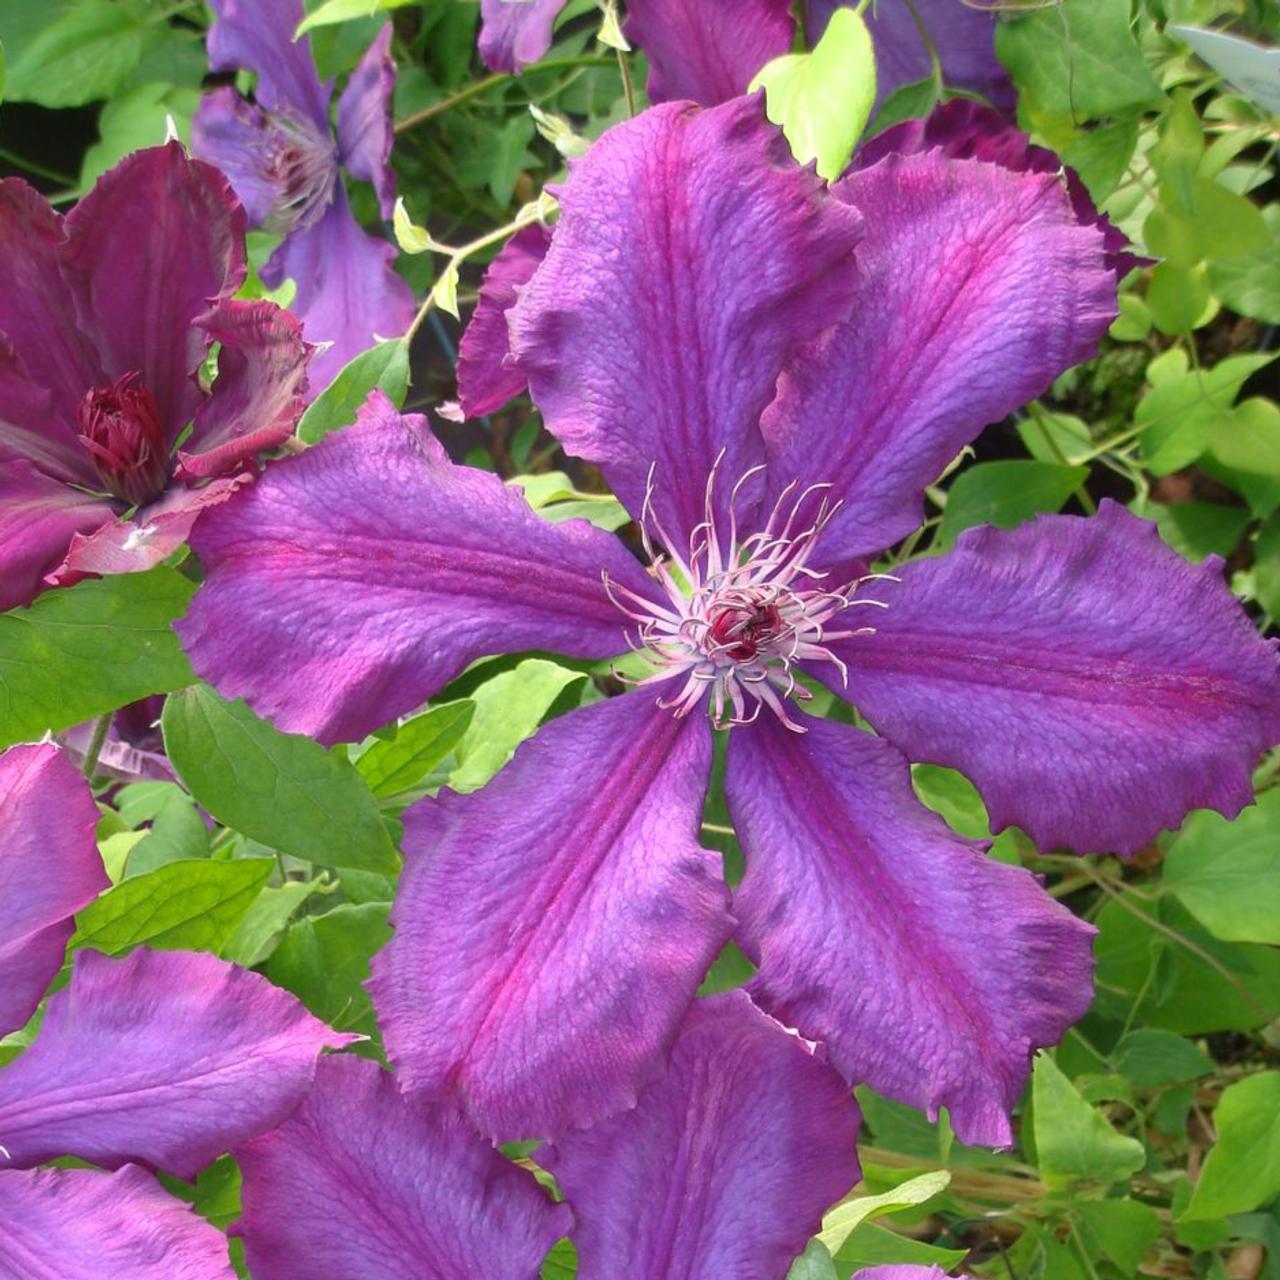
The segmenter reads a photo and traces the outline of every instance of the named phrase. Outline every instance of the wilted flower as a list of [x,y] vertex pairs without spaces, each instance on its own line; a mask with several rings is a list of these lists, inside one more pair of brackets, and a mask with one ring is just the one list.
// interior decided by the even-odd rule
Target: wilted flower
[[[309,353],[296,318],[270,303],[229,300],[244,279],[244,214],[222,175],[173,143],[135,153],[105,175],[65,219],[19,178],[0,181],[0,609],[29,602],[47,581],[66,584],[86,574],[139,571],[159,563],[183,542],[198,514],[250,479],[256,456],[291,435],[300,409]],[[217,374],[211,389],[199,374],[217,343]]]
[[393,138],[390,111],[396,71],[390,55],[391,26],[385,26],[352,74],[338,102],[336,133],[330,122],[331,83],[320,83],[307,38],[292,38],[304,15],[300,0],[210,0],[216,18],[208,33],[208,54],[214,70],[248,69],[258,74],[252,103],[227,86],[204,96],[193,122],[193,149],[227,173],[253,225],[285,236],[261,273],[264,282],[274,289],[288,277],[298,286],[291,308],[302,318],[308,340],[332,345],[317,354],[313,367],[313,390],[321,390],[351,358],[370,346],[375,336],[392,337],[404,332],[413,314],[412,290],[391,269],[396,250],[388,241],[367,234],[354,219],[340,171],[374,184],[384,218],[392,215],[395,181],[388,162]]
[[[323,742],[355,739],[420,704],[481,655],[534,648],[599,659],[617,653],[625,626],[653,669],[650,685],[553,720],[480,792],[423,801],[406,814],[407,864],[373,983],[393,1060],[407,1089],[458,1100],[490,1136],[561,1135],[624,1109],[659,1075],[697,983],[730,935],[760,967],[748,989],[762,1009],[826,1047],[842,1075],[934,1113],[945,1105],[962,1140],[1003,1145],[1034,1047],[1054,1042],[1090,1003],[1090,928],[1052,900],[1027,871],[988,859],[914,798],[908,759],[960,768],[979,786],[996,831],[1016,822],[1041,845],[1130,851],[1198,805],[1233,813],[1251,800],[1250,766],[1280,734],[1280,669],[1211,564],[1187,564],[1145,524],[1109,502],[1095,519],[1049,515],[1014,531],[969,530],[950,553],[875,575],[869,560],[919,525],[923,493],[965,444],[1093,352],[1116,311],[1115,263],[1104,226],[1077,208],[1062,176],[928,149],[886,154],[827,187],[795,163],[753,99],[705,110],[668,103],[610,131],[574,166],[547,254],[521,287],[507,282],[510,362],[565,449],[594,462],[645,530],[653,558],[647,573],[616,538],[584,523],[547,524],[492,475],[452,464],[424,424],[374,398],[357,425],[280,464],[196,531],[207,579],[181,629],[196,668],[226,693]],[[725,791],[747,870],[732,898],[698,835],[712,760],[712,721],[729,725]],[[851,701],[882,736],[801,712],[817,681]]]
[[[710,106],[745,92],[753,77],[766,63],[791,51],[797,31],[789,0],[627,0],[624,33],[629,41],[644,51],[649,61],[648,96],[653,103],[686,99]],[[875,0],[865,15],[874,42],[879,97],[881,101],[899,87],[931,77],[932,61],[926,37],[937,52],[943,81],[950,86],[981,94],[1003,111],[1013,110],[1015,92],[994,51],[995,10],[959,0]],[[481,0],[482,26],[478,49],[492,71],[518,72],[543,57],[551,45],[555,21],[568,0]],[[820,38],[840,0],[805,0],[805,36],[811,47]]]
[[781,1277],[819,1225],[823,1210],[848,1191],[859,1175],[854,1149],[859,1113],[838,1075],[806,1044],[762,1014],[741,991],[694,1002],[674,1043],[669,1072],[645,1092],[634,1109],[533,1155],[555,1174],[569,1203],[553,1204],[529,1172],[504,1159],[448,1102],[432,1105],[402,1096],[392,1077],[368,1061],[345,1056],[322,1061],[314,1090],[282,1126],[235,1149],[243,1175],[243,1217],[232,1230],[244,1238],[247,1263],[257,1280],[299,1280],[327,1274],[367,1277],[420,1274],[452,1280],[534,1280],[553,1241],[569,1233],[578,1248],[580,1280],[692,1280],[696,1277]]

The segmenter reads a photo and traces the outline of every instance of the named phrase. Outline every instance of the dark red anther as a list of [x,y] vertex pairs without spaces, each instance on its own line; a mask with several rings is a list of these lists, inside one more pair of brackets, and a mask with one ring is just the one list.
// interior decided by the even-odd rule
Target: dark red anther
[[714,614],[710,619],[709,634],[710,644],[736,662],[746,662],[756,658],[761,648],[778,635],[783,623],[778,610],[773,604],[760,607],[728,607]]
[[153,394],[141,381],[137,372],[123,376],[110,386],[89,391],[81,402],[78,412],[79,438],[85,447],[103,484],[110,493],[132,506],[139,506],[157,497],[165,488],[169,473],[167,443],[158,405]]

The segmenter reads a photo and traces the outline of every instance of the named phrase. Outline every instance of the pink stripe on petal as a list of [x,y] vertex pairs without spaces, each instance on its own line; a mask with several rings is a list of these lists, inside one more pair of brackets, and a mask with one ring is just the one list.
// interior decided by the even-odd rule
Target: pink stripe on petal
[[353,1280],[535,1280],[549,1247],[567,1231],[571,1218],[567,1204],[554,1205],[530,1173],[505,1159],[452,1108],[410,1103],[398,1092],[393,1078],[368,1060],[343,1055],[322,1061],[313,1090],[283,1126],[236,1149],[234,1154],[243,1174],[243,1215],[232,1231],[244,1238],[247,1262],[256,1280],[315,1280],[320,1276],[349,1277]]
[[932,1113],[945,1106],[962,1141],[1006,1147],[1012,1140],[1008,1116],[1026,1080],[1034,1048],[1054,1043],[1091,1003],[1091,929],[1046,895],[1029,872],[986,859],[982,847],[953,835],[913,794],[906,761],[885,741],[836,722],[806,718],[804,735],[792,733],[770,717],[731,735],[725,789],[746,860],[746,875],[734,897],[740,941],[760,966],[748,989],[761,1006],[805,1035],[825,1042],[844,1077]]
[[223,1151],[282,1122],[309,1089],[321,1049],[342,1047],[358,1037],[335,1032],[310,1015],[299,1001],[258,975],[205,954],[143,950],[115,960],[92,951],[78,951],[70,985],[50,998],[36,1043],[0,1071],[0,1148],[0,1161],[22,1169],[67,1154],[110,1167],[141,1161],[188,1179]]
[[875,614],[876,634],[836,644],[849,669],[848,697],[882,734],[912,758],[951,766],[967,774],[983,794],[995,832],[1016,823],[1044,849],[1060,845],[1079,851],[1135,852],[1164,828],[1175,829],[1191,808],[1213,808],[1231,817],[1252,800],[1251,771],[1263,751],[1280,740],[1280,662],[1275,641],[1262,641],[1222,579],[1220,561],[1189,564],[1159,539],[1155,528],[1107,499],[1096,517],[1044,516],[1015,530],[973,529],[962,534],[951,554],[903,566],[900,584],[877,583],[877,593],[890,607]]
[[711,736],[704,718],[677,719],[641,691],[576,710],[544,727],[482,791],[421,802],[406,815],[408,859],[392,916],[395,936],[373,963],[372,991],[391,1059],[405,1088],[432,1098],[455,1096],[483,1133],[504,1139],[557,1135],[632,1105],[639,1090],[662,1071],[667,1049],[692,995],[730,929],[718,856],[698,845],[699,824],[711,759]]
[[575,1213],[580,1280],[776,1280],[821,1226],[822,1212],[849,1191],[860,1175],[854,1147],[860,1119],[849,1089],[813,1047],[759,1011],[741,990],[695,1002],[674,1044],[668,1073],[644,1092],[635,1108],[535,1153],[537,1160],[555,1174]]

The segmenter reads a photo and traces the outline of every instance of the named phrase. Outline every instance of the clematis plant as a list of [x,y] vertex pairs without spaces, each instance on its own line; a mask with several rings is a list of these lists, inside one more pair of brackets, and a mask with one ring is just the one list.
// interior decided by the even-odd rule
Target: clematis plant
[[568,1203],[553,1204],[527,1171],[512,1164],[479,1136],[449,1102],[428,1105],[398,1093],[394,1078],[369,1061],[344,1055],[321,1063],[315,1088],[284,1124],[234,1150],[243,1175],[243,1215],[237,1226],[254,1280],[293,1280],[333,1273],[378,1280],[413,1274],[436,1280],[469,1280],[482,1276],[535,1280],[550,1244],[567,1233],[576,1242],[581,1280],[687,1280],[716,1276],[780,1277],[819,1226],[823,1210],[856,1182],[857,1109],[839,1077],[814,1049],[761,1013],[741,991],[695,1002],[675,1040],[669,1073],[643,1093],[635,1109],[533,1155],[555,1174]]
[[395,246],[364,231],[353,216],[341,172],[374,185],[384,218],[392,215],[396,186],[389,159],[393,138],[390,111],[396,71],[390,55],[391,26],[384,27],[353,72],[338,102],[336,132],[330,122],[332,84],[320,82],[307,38],[292,38],[303,17],[302,0],[210,0],[215,19],[208,32],[208,55],[214,71],[246,69],[258,74],[252,102],[228,86],[205,95],[193,121],[193,150],[226,172],[247,211],[250,223],[285,237],[260,274],[272,289],[291,278],[298,289],[291,303],[311,342],[330,344],[317,355],[313,369],[313,387],[320,391],[350,359],[369,346],[375,336],[391,337],[403,332],[414,315],[412,292],[392,269]]
[[[706,110],[667,103],[609,131],[572,170],[550,246],[506,313],[510,362],[565,449],[596,464],[645,530],[646,570],[616,538],[583,523],[546,524],[494,476],[452,464],[421,418],[401,417],[375,396],[355,426],[286,461],[202,522],[194,539],[208,576],[180,630],[197,671],[287,727],[332,742],[355,739],[420,704],[482,654],[537,648],[598,660],[618,653],[626,632],[651,671],[639,688],[571,712],[542,729],[482,791],[423,801],[405,814],[407,863],[372,986],[403,1087],[429,1098],[456,1097],[485,1135],[558,1137],[623,1111],[660,1075],[698,982],[730,936],[759,967],[747,988],[761,1009],[825,1047],[842,1076],[935,1114],[944,1105],[961,1140],[1003,1146],[1034,1047],[1054,1042],[1090,1003],[1090,928],[1051,899],[1027,871],[991,860],[916,801],[908,760],[957,767],[983,792],[995,831],[1016,823],[1041,846],[1129,852],[1196,806],[1239,811],[1258,752],[1280,737],[1280,662],[1245,619],[1213,564],[1188,565],[1149,526],[1110,502],[1092,519],[1050,515],[1013,531],[969,530],[949,554],[876,575],[869,563],[919,524],[923,491],[966,443],[1093,351],[1115,313],[1115,268],[1106,228],[1078,205],[1061,176],[919,143],[913,134],[828,187],[796,165],[752,98]],[[725,790],[747,871],[732,896],[698,837],[716,727],[728,729]],[[822,686],[854,704],[879,735],[803,712]]]
[[[651,103],[686,99],[712,106],[744,92],[756,74],[767,62],[790,52],[797,34],[790,0],[628,0],[623,31],[629,41],[645,51],[649,64],[647,90]],[[874,42],[880,101],[902,86],[930,78],[935,52],[941,77],[950,86],[983,95],[1000,110],[1011,113],[1017,98],[994,50],[996,10],[958,0],[875,0],[865,14]],[[550,48],[555,21],[568,0],[481,0],[480,54],[492,71],[517,72],[542,58]],[[820,39],[839,0],[805,0],[804,33],[810,47]]]
[[[155,566],[183,542],[198,514],[251,480],[256,458],[291,435],[301,408],[309,353],[296,318],[270,303],[231,300],[245,274],[243,212],[222,175],[173,144],[136,152],[106,174],[65,219],[20,178],[0,180],[0,609],[27,603],[49,583],[68,583],[90,573],[134,572]],[[216,344],[216,377],[210,387],[200,375]]]

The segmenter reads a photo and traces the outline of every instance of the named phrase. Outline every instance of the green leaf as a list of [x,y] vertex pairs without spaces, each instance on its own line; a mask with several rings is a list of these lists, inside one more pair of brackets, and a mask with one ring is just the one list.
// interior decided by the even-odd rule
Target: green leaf
[[1040,410],[1017,421],[1017,428],[1020,437],[1029,454],[1038,461],[1060,464],[1073,464],[1076,458],[1087,454],[1093,448],[1089,426],[1080,418],[1069,414]]
[[837,1272],[830,1252],[820,1240],[815,1238],[810,1241],[803,1253],[795,1261],[788,1273],[787,1280],[837,1280]]
[[1254,581],[1258,601],[1273,620],[1280,620],[1280,516],[1273,515],[1259,530],[1254,549]]
[[1009,529],[1041,512],[1057,512],[1088,476],[1088,467],[1028,460],[981,463],[961,472],[948,491],[939,533],[939,546],[950,547],[961,530],[983,524]]
[[1138,342],[1146,338],[1150,331],[1152,322],[1150,312],[1144,300],[1135,294],[1127,293],[1119,297],[1119,315],[1109,328],[1109,335],[1118,341],[1129,342]]
[[1159,506],[1153,513],[1163,540],[1188,559],[1198,563],[1211,553],[1226,557],[1235,549],[1249,523],[1250,515],[1246,509],[1205,502],[1185,502]]
[[1129,0],[1065,0],[1060,4],[1024,12],[1010,10],[996,26],[996,51],[1020,89],[1031,96],[1045,111],[1078,118],[1095,119],[1158,101],[1162,94],[1130,29]]
[[1271,400],[1261,397],[1251,397],[1216,419],[1209,431],[1209,448],[1218,460],[1232,469],[1257,475],[1280,478],[1280,408]]
[[570,519],[581,518],[611,533],[631,521],[631,516],[616,498],[608,494],[587,493],[575,489],[571,480],[565,473],[556,471],[536,474],[515,476],[506,483],[521,487],[530,506],[551,523],[559,523]]
[[525,659],[512,670],[501,674],[481,685],[473,694],[476,711],[470,727],[457,746],[458,765],[449,778],[449,787],[458,792],[473,791],[484,785],[508,761],[518,745],[532,735],[544,717],[570,686],[586,681],[583,674],[542,659]]
[[927,116],[939,102],[939,86],[931,76],[922,80],[903,85],[893,91],[878,108],[868,131],[868,137],[876,136],[892,126],[905,120]]
[[329,752],[309,738],[282,733],[252,712],[242,701],[229,702],[201,684],[167,699],[162,719],[165,747],[171,761],[197,801],[224,824],[266,845],[325,866],[353,867],[388,873],[396,871],[398,859],[374,799],[363,779],[342,753]]
[[77,915],[77,929],[71,945],[91,947],[115,956],[141,944],[160,949],[219,951],[270,877],[274,865],[270,859],[200,860],[171,862],[145,875],[126,880],[108,890]]
[[1280,944],[1280,790],[1273,789],[1263,793],[1233,821],[1206,809],[1192,813],[1169,849],[1164,862],[1164,884],[1215,936],[1228,941]]
[[166,789],[163,801],[151,818],[151,827],[143,839],[130,850],[125,867],[124,879],[149,872],[170,862],[209,857],[210,850],[209,833],[190,796],[173,784]]
[[223,958],[246,967],[256,966],[265,960],[303,902],[322,887],[324,882],[295,880],[276,887],[268,886],[261,891],[220,951]]
[[[528,152],[528,147],[535,135],[535,124],[529,115],[518,115],[510,118],[490,135],[492,154],[488,182],[489,190],[498,206],[505,209],[511,202],[520,173],[529,165],[537,163],[537,157]],[[525,0],[508,0],[508,2],[525,2]]]
[[1280,1072],[1264,1071],[1236,1083],[1225,1090],[1213,1115],[1219,1138],[1206,1159],[1183,1221],[1211,1219],[1255,1209],[1280,1191]]
[[408,347],[401,338],[381,342],[352,359],[302,415],[297,430],[298,437],[308,443],[314,443],[333,431],[355,423],[357,411],[374,389],[383,391],[397,407],[402,407],[407,393],[409,374]]
[[1202,266],[1182,267],[1171,261],[1159,263],[1152,271],[1148,284],[1146,300],[1156,327],[1166,334],[1177,335],[1189,333],[1204,321],[1213,301],[1206,268]]
[[1241,315],[1249,316],[1269,324],[1280,324],[1280,204],[1272,204],[1262,210],[1262,216],[1270,232],[1270,240],[1264,248],[1245,257],[1213,260],[1209,265],[1210,281],[1215,294],[1224,304]]
[[110,97],[125,85],[150,45],[163,33],[146,22],[148,5],[131,0],[78,0],[35,35],[14,59],[7,72],[7,97],[13,101],[30,101],[48,108],[74,107]]
[[1116,1131],[1101,1113],[1087,1103],[1058,1067],[1051,1056],[1041,1051],[1036,1055],[1033,1072],[1034,1136],[1040,1176],[1047,1186],[1057,1189],[1083,1182],[1108,1184],[1124,1180],[1144,1165],[1146,1156],[1141,1143]]
[[376,1036],[377,1030],[371,1002],[363,984],[369,975],[370,958],[388,941],[392,933],[387,922],[389,903],[371,903],[359,905],[342,905],[323,915],[306,918],[292,925],[266,962],[263,970],[272,982],[296,994],[315,1015],[339,1030]]
[[399,724],[390,739],[378,739],[356,760],[356,767],[377,797],[387,797],[406,791],[427,776],[453,749],[466,732],[475,711],[475,703],[468,699],[439,706]]
[[0,747],[38,738],[48,730],[57,732],[152,694],[178,689],[195,679],[170,624],[184,613],[196,586],[173,570],[161,565],[146,573],[113,576],[43,593],[31,606],[0,615]]
[[133,88],[113,98],[103,106],[98,119],[99,140],[85,154],[80,173],[80,188],[87,191],[98,177],[135,150],[162,144],[167,138],[170,119],[176,125],[179,138],[187,145],[190,141],[190,121],[200,101],[198,89],[174,87],[163,83],[148,83]]
[[1215,1064],[1202,1050],[1185,1038],[1159,1029],[1143,1027],[1131,1031],[1124,1036],[1110,1055],[1110,1060],[1117,1071],[1139,1089],[1149,1089],[1197,1079],[1212,1073]]
[[872,1219],[922,1204],[944,1191],[950,1183],[951,1174],[944,1169],[920,1175],[905,1181],[890,1191],[876,1195],[851,1198],[843,1202],[824,1216],[821,1232],[817,1237],[831,1253],[838,1253],[845,1242],[861,1224]]
[[1086,1241],[1095,1242],[1099,1249],[1119,1267],[1124,1275],[1134,1275],[1147,1252],[1162,1234],[1162,1224],[1154,1210],[1144,1204],[1125,1198],[1078,1202],[1074,1208],[1082,1223]]
[[765,87],[767,117],[782,128],[796,160],[803,165],[815,160],[818,174],[831,182],[843,172],[865,127],[874,104],[876,88],[875,57],[870,34],[859,12],[849,8],[838,8],[832,16],[823,35],[810,53],[786,54],[767,63],[749,84],[750,92]]
[[566,1238],[557,1242],[552,1248],[543,1264],[540,1274],[541,1280],[572,1280],[577,1275],[578,1265],[578,1257],[576,1249],[571,1240]]
[[928,1244],[894,1232],[873,1222],[865,1222],[855,1229],[835,1256],[838,1276],[845,1280],[855,1271],[884,1264],[906,1264],[941,1267],[945,1272],[955,1266],[967,1256],[966,1249],[947,1249]]
[[295,41],[314,28],[372,16],[380,12],[397,8],[413,2],[413,0],[326,0],[301,21],[294,34]]

